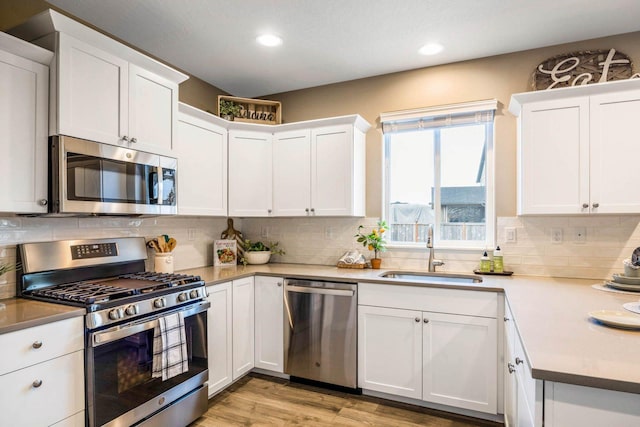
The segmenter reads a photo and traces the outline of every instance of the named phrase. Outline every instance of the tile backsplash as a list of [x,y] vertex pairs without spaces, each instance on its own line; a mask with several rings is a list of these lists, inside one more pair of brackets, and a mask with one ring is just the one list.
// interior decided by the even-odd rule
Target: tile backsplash
[[[497,241],[503,250],[505,269],[520,274],[543,276],[602,279],[622,270],[622,263],[640,243],[640,215],[621,216],[603,215],[596,216],[502,217],[497,220]],[[140,236],[148,239],[161,234],[169,234],[178,240],[174,261],[176,270],[212,265],[212,244],[228,226],[225,218],[182,217],[129,218],[109,217],[83,218],[0,217],[0,262],[14,262],[16,255],[16,244],[25,242],[48,241],[71,239]],[[235,228],[241,230],[245,237],[253,241],[278,241],[287,254],[273,257],[273,261],[303,264],[335,265],[339,257],[347,250],[358,249],[369,258],[371,254],[355,241],[354,235],[360,223],[369,229],[374,226],[378,218],[249,218],[235,221]],[[427,250],[422,247],[414,249],[393,248],[381,254],[384,269],[427,269]],[[481,250],[468,250],[456,251],[436,249],[436,257],[446,262],[438,271],[469,273],[478,266]],[[0,277],[0,299],[15,296],[15,273],[11,272]],[[506,229],[515,229],[516,242],[505,243]],[[153,258],[150,251],[149,269]]]
[[[133,218],[119,217],[60,218],[38,217],[0,217],[0,262],[14,262],[16,257],[16,244],[20,243],[92,238],[125,237],[144,237],[148,239],[163,234],[167,234],[177,239],[178,244],[174,252],[175,270],[212,265],[212,244],[227,227],[227,218],[175,217]],[[0,277],[0,299],[15,296],[15,271]],[[148,255],[147,268],[152,268],[153,252],[149,250]],[[239,229],[243,223],[239,220],[235,220],[234,226]],[[190,233],[194,240],[189,240]]]
[[[518,274],[542,276],[603,279],[622,271],[622,261],[630,256],[634,249],[640,245],[640,215],[624,216],[604,215],[598,216],[508,217],[499,217],[497,223],[497,242],[503,251],[505,268]],[[273,258],[277,262],[334,265],[342,254],[349,249],[360,249],[368,258],[371,254],[355,242],[354,234],[360,224],[370,228],[375,225],[377,218],[275,218],[271,219],[245,219],[243,233],[250,240],[279,241],[281,247],[287,251],[286,255]],[[392,248],[382,254],[384,269],[427,269],[427,249],[422,247],[417,249]],[[444,267],[438,267],[438,271],[469,273],[477,267],[482,250],[450,250],[436,249],[436,257],[445,261]],[[516,242],[505,243],[505,227],[515,230]],[[560,230],[560,242],[552,240],[552,232]]]

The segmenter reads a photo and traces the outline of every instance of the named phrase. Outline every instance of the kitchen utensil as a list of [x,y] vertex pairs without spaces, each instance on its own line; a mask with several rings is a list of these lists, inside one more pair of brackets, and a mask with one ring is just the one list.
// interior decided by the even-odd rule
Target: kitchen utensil
[[169,238],[168,242],[167,243],[168,248],[171,253],[175,248],[177,245],[177,240],[174,238]]
[[640,329],[640,316],[626,312],[611,310],[597,310],[589,313],[589,316],[594,319],[605,325],[625,329]]
[[159,245],[157,239],[153,238],[155,239],[152,239],[147,242],[147,247],[154,249],[157,252],[161,252],[160,246]]

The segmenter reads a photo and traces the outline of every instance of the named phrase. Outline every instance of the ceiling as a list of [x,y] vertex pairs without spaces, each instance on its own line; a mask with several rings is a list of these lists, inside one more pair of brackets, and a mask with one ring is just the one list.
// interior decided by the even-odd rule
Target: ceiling
[[[256,0],[47,0],[52,4],[235,96],[254,97],[407,70],[640,30],[640,0],[589,1],[585,0]],[[285,40],[280,47],[266,48],[257,44],[255,38],[263,32],[273,32]],[[438,42],[446,48],[440,53],[432,56],[418,55],[418,48],[429,42]]]

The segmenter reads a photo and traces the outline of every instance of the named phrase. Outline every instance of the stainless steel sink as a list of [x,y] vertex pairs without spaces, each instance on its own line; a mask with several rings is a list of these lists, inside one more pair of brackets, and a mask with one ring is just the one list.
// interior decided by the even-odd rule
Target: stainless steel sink
[[398,279],[408,281],[426,283],[442,283],[459,284],[482,283],[482,278],[476,276],[468,275],[425,272],[397,271],[388,271],[381,274],[380,277],[390,279]]

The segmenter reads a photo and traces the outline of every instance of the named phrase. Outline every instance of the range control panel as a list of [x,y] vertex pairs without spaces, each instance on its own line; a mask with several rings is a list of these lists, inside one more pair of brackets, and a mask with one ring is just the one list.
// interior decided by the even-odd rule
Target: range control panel
[[74,245],[70,247],[71,251],[71,255],[73,260],[93,258],[117,256],[118,255],[116,242],[110,243],[89,244],[79,245]]

